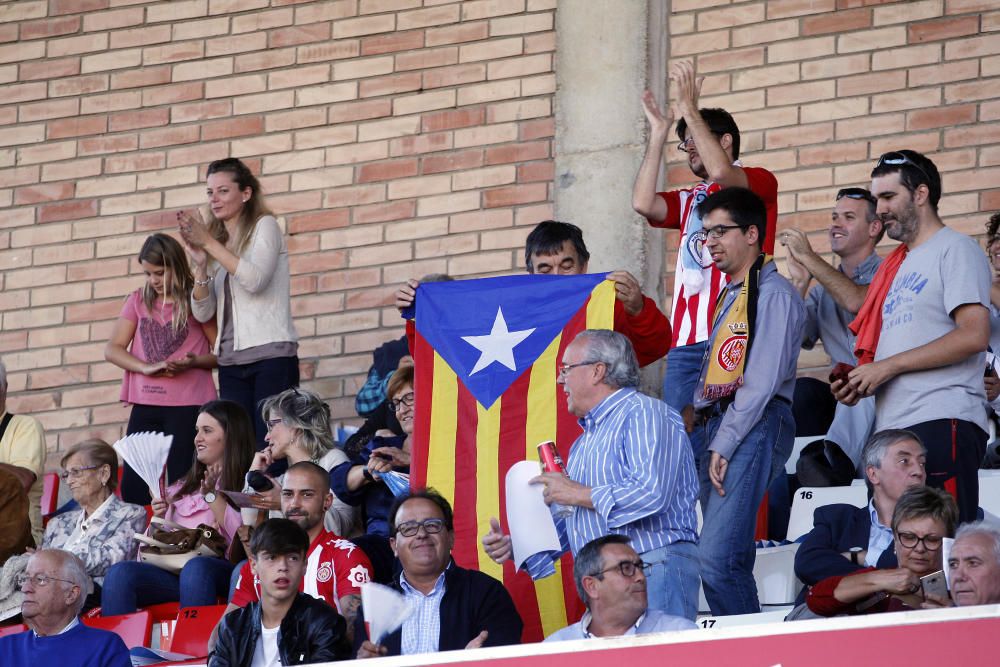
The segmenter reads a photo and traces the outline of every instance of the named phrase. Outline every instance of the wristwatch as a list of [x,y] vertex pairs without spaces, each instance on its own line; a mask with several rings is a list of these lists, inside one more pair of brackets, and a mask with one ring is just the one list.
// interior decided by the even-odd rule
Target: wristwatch
[[862,550],[860,547],[852,547],[850,550],[852,563],[856,565],[861,565],[858,559],[859,555]]
[[368,469],[366,466],[363,470],[363,477],[370,482],[374,483],[376,480],[374,476],[372,474]]
[[213,491],[209,491],[203,495],[204,499],[208,504],[214,503],[217,499],[217,494]]

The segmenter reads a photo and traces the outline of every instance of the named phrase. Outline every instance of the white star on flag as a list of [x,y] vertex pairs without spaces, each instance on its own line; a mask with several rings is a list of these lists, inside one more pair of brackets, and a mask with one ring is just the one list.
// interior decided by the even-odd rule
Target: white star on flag
[[481,354],[470,374],[470,376],[485,368],[494,362],[498,362],[511,370],[516,370],[513,353],[513,349],[534,332],[535,328],[513,332],[509,331],[500,307],[499,307],[490,335],[478,336],[462,336],[463,340],[480,350]]

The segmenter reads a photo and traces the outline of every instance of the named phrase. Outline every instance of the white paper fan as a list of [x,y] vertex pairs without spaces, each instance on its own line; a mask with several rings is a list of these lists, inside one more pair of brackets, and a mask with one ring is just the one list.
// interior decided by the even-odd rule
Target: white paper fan
[[162,433],[154,432],[141,432],[128,435],[116,442],[113,446],[117,453],[136,473],[147,485],[153,498],[160,498],[159,481],[165,467],[173,437]]

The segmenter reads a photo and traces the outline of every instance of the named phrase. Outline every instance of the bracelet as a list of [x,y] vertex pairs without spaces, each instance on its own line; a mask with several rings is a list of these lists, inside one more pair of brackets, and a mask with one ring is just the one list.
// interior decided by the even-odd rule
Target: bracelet
[[376,481],[374,477],[367,467],[363,469],[363,477],[368,480],[368,481],[373,483]]
[[212,277],[208,277],[203,281],[195,279],[193,284],[198,287],[206,287],[212,283]]

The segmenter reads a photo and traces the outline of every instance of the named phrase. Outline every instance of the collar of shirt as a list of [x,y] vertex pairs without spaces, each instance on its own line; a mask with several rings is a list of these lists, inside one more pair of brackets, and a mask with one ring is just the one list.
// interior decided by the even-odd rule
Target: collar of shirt
[[578,420],[581,427],[585,430],[593,429],[609,416],[614,410],[619,405],[637,391],[634,388],[628,387],[619,389],[605,398],[593,408],[583,417]]
[[407,596],[413,595],[430,598],[443,593],[445,589],[445,576],[450,565],[450,563],[439,576],[432,591],[426,595],[408,583],[404,573],[400,573],[400,586]]
[[891,529],[883,525],[879,519],[872,500],[870,500],[868,506],[871,523],[868,545],[865,556],[865,565],[871,567],[877,567],[877,564],[882,555],[893,543],[893,535]]
[[[63,634],[74,628],[74,627],[80,623],[78,617],[74,616],[70,622],[61,630],[55,635],[48,635],[45,637],[51,636],[55,636]],[[36,630],[32,630],[35,637],[44,637],[37,634]]]
[[[589,628],[592,621],[592,616],[588,608],[584,614],[580,621],[580,628],[585,639],[598,638],[590,633]],[[635,635],[637,632],[639,627],[645,618],[647,612],[643,612],[636,621],[632,627],[621,636],[628,636]]]
[[90,527],[96,524],[100,524],[100,520],[106,512],[115,496],[111,494],[102,503],[89,517],[85,517],[85,512],[81,514],[78,527],[84,534],[88,531]]
[[[858,282],[865,279],[869,282],[879,266],[881,259],[877,253],[873,252],[857,266],[851,277],[853,282]],[[839,270],[843,273],[842,264]]]
[[877,528],[881,531],[887,532],[891,534],[891,528],[887,527],[880,522],[877,511],[874,506],[873,500],[869,500],[868,507],[872,526]]

